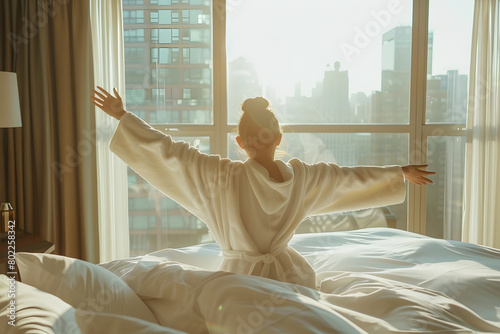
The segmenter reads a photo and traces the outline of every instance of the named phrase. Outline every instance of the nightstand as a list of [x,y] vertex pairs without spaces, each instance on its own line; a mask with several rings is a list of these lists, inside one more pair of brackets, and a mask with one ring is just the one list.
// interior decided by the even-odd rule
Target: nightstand
[[[22,231],[17,230],[15,236],[15,253],[25,252],[38,253],[51,253],[54,251],[55,247],[54,243],[47,241],[43,239],[39,236],[35,235]],[[8,272],[12,272],[12,270],[8,270],[9,250],[13,250],[8,248],[9,245],[7,240],[2,239],[0,242],[0,274],[5,274]],[[17,272],[17,267],[15,271]]]

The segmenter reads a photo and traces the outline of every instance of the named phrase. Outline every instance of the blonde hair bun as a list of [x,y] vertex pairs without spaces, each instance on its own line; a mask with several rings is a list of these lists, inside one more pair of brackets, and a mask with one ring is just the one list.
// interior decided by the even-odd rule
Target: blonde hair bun
[[244,101],[241,107],[241,109],[245,112],[253,113],[256,112],[261,112],[267,110],[272,111],[269,109],[270,103],[268,100],[263,97],[256,97],[254,98],[249,98]]

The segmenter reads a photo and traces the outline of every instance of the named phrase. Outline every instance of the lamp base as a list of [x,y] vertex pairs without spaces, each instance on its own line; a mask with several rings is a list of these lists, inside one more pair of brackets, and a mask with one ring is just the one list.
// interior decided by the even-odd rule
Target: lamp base
[[0,240],[4,240],[8,239],[8,235],[11,234],[15,236],[16,227],[15,216],[14,211],[10,203],[1,203],[0,208]]

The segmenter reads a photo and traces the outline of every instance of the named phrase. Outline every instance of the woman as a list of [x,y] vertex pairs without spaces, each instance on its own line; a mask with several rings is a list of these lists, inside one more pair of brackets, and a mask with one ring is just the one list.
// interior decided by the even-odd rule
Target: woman
[[242,106],[243,113],[238,124],[237,144],[250,156],[245,162],[224,159],[217,155],[206,155],[184,142],[176,142],[169,136],[152,128],[133,114],[125,111],[120,97],[114,88],[114,96],[99,86],[99,91],[94,90],[93,103],[111,116],[120,121],[110,144],[111,150],[153,186],[194,214],[207,225],[212,236],[222,249],[223,259],[220,270],[243,274],[255,275],[317,288],[315,272],[305,259],[288,244],[299,224],[308,216],[396,204],[405,200],[405,179],[421,186],[433,182],[426,177],[435,173],[424,170],[427,166],[343,167],[323,162],[311,165],[294,158],[287,163],[273,158],[282,137],[279,124],[266,99],[260,97],[245,100]]

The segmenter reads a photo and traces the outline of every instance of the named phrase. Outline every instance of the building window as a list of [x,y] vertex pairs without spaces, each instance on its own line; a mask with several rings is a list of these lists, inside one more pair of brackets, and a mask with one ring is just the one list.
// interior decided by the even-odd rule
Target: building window
[[186,24],[210,24],[210,15],[203,10],[197,9],[193,9],[189,10],[182,10],[182,22]]
[[141,63],[145,62],[145,58],[146,59],[146,63],[148,58],[144,48],[136,47],[125,47],[124,53],[125,57],[125,63],[130,65],[128,66],[134,66],[131,64]]
[[133,24],[144,24],[144,11],[142,10],[124,10],[123,13],[123,21],[124,25]]
[[150,13],[150,23],[153,24],[165,25],[178,24],[179,22],[179,11],[177,10],[163,9],[162,10],[152,11]]
[[133,43],[144,42],[144,29],[126,29],[128,30],[124,30],[124,42],[127,43]]
[[150,4],[152,5],[169,6],[173,4],[178,4],[178,0],[150,0]]
[[193,29],[189,29],[183,30],[183,34],[182,39],[183,43],[197,43],[195,44],[202,43],[209,44],[211,40],[210,35],[210,31],[206,29],[201,29],[191,28]]
[[[180,68],[158,68],[152,70],[152,84],[158,87],[165,85],[178,85],[180,82]],[[156,88],[152,88],[153,90]]]
[[151,51],[151,62],[155,64],[177,64],[179,61],[179,48],[152,48]]
[[161,28],[163,29],[151,29],[151,43],[156,44],[166,44],[179,43],[179,29],[165,29]]
[[123,0],[123,6],[127,6],[142,5],[144,4],[144,0]]
[[208,48],[183,48],[183,63],[186,64],[202,64],[209,65],[211,62],[211,56],[210,49]]
[[210,69],[206,68],[187,68],[183,70],[183,83],[186,84],[199,84],[205,86],[207,86],[211,84],[211,73]]

